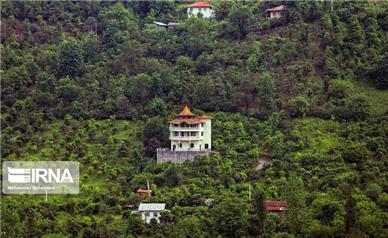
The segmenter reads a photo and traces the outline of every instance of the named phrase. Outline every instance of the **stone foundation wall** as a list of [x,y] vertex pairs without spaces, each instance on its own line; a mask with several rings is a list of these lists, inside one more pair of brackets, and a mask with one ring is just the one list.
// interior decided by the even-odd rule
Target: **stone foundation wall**
[[180,164],[183,163],[188,160],[191,161],[197,156],[206,156],[210,154],[210,151],[172,151],[168,149],[157,149],[157,162],[158,164],[168,162]]

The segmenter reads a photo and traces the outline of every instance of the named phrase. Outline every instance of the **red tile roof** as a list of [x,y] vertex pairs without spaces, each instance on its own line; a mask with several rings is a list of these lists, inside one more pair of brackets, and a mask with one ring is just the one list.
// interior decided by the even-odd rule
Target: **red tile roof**
[[187,8],[213,8],[213,5],[210,4],[206,2],[195,2],[195,3],[188,5]]
[[266,201],[266,210],[269,211],[274,211],[274,212],[278,211],[278,212],[282,211],[286,211],[288,207],[287,201]]
[[149,193],[153,191],[147,189],[143,189],[139,188],[136,192],[137,193]]
[[270,11],[283,11],[284,9],[284,5],[279,5],[281,6],[277,6],[266,10],[267,12]]
[[196,118],[179,118],[175,119],[169,122],[172,123],[179,123],[177,124],[184,122],[188,123],[189,124],[198,124],[202,122],[200,119]]

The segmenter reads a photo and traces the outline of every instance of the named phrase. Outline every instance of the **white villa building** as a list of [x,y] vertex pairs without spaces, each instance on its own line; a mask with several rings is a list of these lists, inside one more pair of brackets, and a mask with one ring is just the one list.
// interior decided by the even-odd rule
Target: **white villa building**
[[207,115],[199,116],[192,113],[187,105],[186,105],[181,113],[178,114],[176,119],[169,122],[170,124],[169,128],[170,132],[171,150],[174,151],[198,151],[211,150],[211,123],[212,117]]
[[182,163],[187,160],[191,160],[198,156],[205,156],[209,154],[212,148],[211,137],[211,121],[213,117],[206,115],[198,116],[191,112],[187,104],[182,111],[177,115],[176,119],[169,122],[170,139],[171,143],[170,149],[164,148],[157,148],[157,163],[169,162],[176,163]]
[[163,211],[167,211],[165,208],[166,204],[164,203],[140,203],[138,210],[133,212],[140,215],[142,220],[146,223],[149,224],[153,218],[154,219],[158,222],[156,223],[160,223],[160,218],[161,214],[159,214]]
[[188,17],[198,17],[199,14],[201,14],[203,18],[214,18],[215,16],[214,6],[206,2],[196,2],[187,6],[187,11]]

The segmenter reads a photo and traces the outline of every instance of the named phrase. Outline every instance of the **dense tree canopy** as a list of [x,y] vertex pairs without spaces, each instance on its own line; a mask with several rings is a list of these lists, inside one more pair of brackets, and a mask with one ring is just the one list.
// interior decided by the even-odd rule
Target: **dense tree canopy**
[[[388,237],[388,186],[386,166],[388,158],[388,96],[387,87],[388,3],[383,1],[344,2],[334,1],[282,1],[286,9],[280,19],[268,19],[266,9],[277,6],[281,2],[243,1],[212,1],[216,14],[215,19],[187,17],[185,1],[127,1],[121,2],[91,1],[2,1],[1,6],[1,103],[1,154],[4,160],[50,160],[79,161],[81,173],[80,195],[50,195],[46,204],[42,196],[22,195],[2,195],[1,218],[2,232],[8,237]],[[156,148],[169,146],[168,123],[185,104],[189,104],[199,114],[205,112],[213,116],[212,139],[214,153],[183,164],[155,164]],[[139,217],[130,213],[142,200],[134,191],[147,186],[148,179],[153,194],[145,202],[165,202],[168,210],[162,214],[161,223],[144,224]],[[287,200],[289,208],[285,218],[267,212],[264,205],[266,200]],[[173,27],[164,28],[154,25],[154,21],[179,23]],[[272,162],[262,168],[258,165],[263,159]]]

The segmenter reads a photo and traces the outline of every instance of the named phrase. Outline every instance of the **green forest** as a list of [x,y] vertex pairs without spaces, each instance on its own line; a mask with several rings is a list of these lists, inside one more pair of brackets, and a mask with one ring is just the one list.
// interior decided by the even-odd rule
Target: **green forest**
[[[1,194],[1,237],[86,238],[121,237],[194,237],[272,237],[276,238],[309,237],[319,238],[334,237],[388,237],[388,1],[210,1],[215,11],[215,18],[187,17],[187,5],[192,1],[1,1],[1,156],[3,161],[76,161],[80,163],[80,194],[58,195],[37,195]],[[170,146],[168,124],[187,103],[194,113],[212,115],[212,154],[180,164],[156,164],[156,148]],[[132,214],[141,201],[135,190],[146,187],[149,180],[153,195],[142,202],[166,203],[167,211],[162,213],[160,223],[145,224],[138,215]],[[288,214],[283,218],[266,211],[264,203],[269,200],[287,200]],[[280,18],[268,19],[266,10],[282,4],[285,10]],[[255,169],[260,158],[270,158],[273,163],[260,170]],[[178,23],[175,27],[160,27],[155,22]]]

